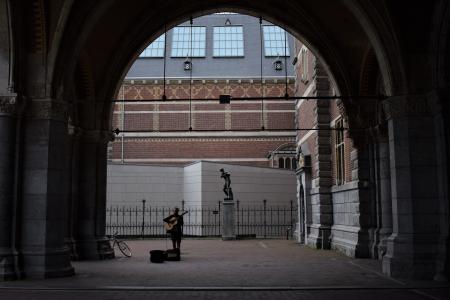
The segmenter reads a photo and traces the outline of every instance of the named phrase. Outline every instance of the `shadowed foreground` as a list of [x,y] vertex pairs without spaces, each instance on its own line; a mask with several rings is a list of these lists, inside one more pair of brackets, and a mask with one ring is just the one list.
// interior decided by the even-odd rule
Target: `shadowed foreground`
[[380,273],[381,267],[378,262],[373,260],[351,259],[333,251],[313,250],[285,240],[249,240],[239,241],[203,240],[184,240],[182,244],[182,261],[159,264],[150,263],[148,251],[155,249],[166,249],[170,243],[163,240],[128,241],[133,250],[133,257],[128,259],[118,254],[116,260],[72,262],[77,274],[73,277],[43,280],[28,280],[0,283],[0,299],[7,299],[141,299],[168,299],[240,299],[331,299],[423,299],[449,299],[450,285],[435,282],[405,281],[388,278]]

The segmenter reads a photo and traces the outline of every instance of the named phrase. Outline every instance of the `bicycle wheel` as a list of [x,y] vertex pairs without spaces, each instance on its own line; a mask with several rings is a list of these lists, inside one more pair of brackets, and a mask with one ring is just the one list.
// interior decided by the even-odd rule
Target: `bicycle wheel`
[[130,247],[123,241],[118,241],[117,244],[120,251],[127,257],[131,257],[132,255],[132,253]]

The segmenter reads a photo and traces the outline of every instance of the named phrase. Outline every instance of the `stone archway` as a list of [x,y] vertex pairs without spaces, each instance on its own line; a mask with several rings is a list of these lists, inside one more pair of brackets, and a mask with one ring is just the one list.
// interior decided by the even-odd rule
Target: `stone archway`
[[[307,44],[322,61],[340,93],[347,95],[362,95],[361,76],[367,51],[373,51],[386,95],[395,96],[385,101],[382,110],[387,118],[393,210],[393,234],[388,238],[384,269],[389,275],[431,278],[435,271],[438,225],[434,219],[436,212],[424,213],[424,191],[436,190],[437,183],[429,180],[437,172],[434,154],[442,145],[435,145],[435,139],[442,124],[434,126],[428,93],[434,88],[426,58],[417,62],[416,57],[429,57],[427,30],[435,8],[429,4],[410,4],[408,17],[403,15],[404,7],[398,3],[346,1],[245,1],[241,0],[197,1],[135,1],[132,6],[123,1],[51,1],[33,0],[32,10],[22,1],[1,1],[0,15],[1,39],[13,32],[12,55],[6,61],[13,74],[5,86],[4,66],[1,71],[0,88],[2,92],[14,82],[14,90],[6,98],[1,94],[2,149],[6,149],[0,161],[2,189],[8,188],[0,204],[14,217],[1,219],[12,232],[12,236],[4,229],[0,234],[1,258],[9,262],[0,272],[4,278],[13,278],[17,274],[41,277],[72,275],[68,250],[64,245],[65,217],[60,214],[68,201],[78,208],[75,242],[80,248],[81,257],[97,259],[108,254],[102,227],[106,182],[106,144],[110,136],[111,102],[131,62],[146,45],[161,33],[165,25],[172,27],[189,17],[221,10],[231,10],[261,16],[284,27]],[[360,111],[361,103],[357,101],[343,101],[343,107],[349,117]],[[433,194],[430,198],[432,210],[441,195]],[[8,12],[9,29],[5,31],[5,6]],[[418,152],[414,146],[424,144],[432,145]],[[410,24],[411,15],[420,21]],[[412,25],[417,34],[409,35]],[[7,53],[0,48],[1,59]],[[10,255],[17,248],[18,255]],[[24,106],[16,109],[19,102]],[[442,118],[448,122],[448,115]]]

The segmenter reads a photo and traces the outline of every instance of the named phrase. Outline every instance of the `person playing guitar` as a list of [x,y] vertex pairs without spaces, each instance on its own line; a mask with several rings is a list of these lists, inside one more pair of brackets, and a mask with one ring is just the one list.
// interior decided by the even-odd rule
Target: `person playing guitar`
[[173,246],[173,249],[180,249],[182,234],[183,236],[183,226],[184,224],[183,219],[183,215],[187,213],[188,212],[184,212],[184,213],[180,215],[179,212],[179,208],[175,207],[172,214],[169,216],[163,219],[163,221],[167,223],[165,226],[168,233],[170,233]]

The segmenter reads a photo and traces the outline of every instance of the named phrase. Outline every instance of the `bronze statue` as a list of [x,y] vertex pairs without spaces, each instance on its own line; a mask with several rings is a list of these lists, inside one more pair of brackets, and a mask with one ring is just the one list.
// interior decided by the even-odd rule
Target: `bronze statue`
[[221,178],[224,178],[225,182],[223,188],[224,194],[225,192],[226,197],[225,199],[229,200],[233,200],[233,195],[231,187],[231,182],[230,175],[227,171],[226,173],[222,167],[220,170],[221,174]]

